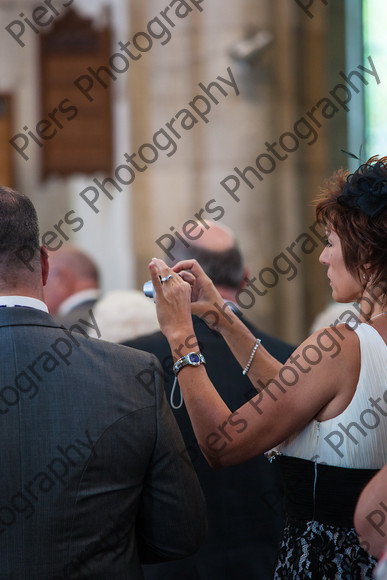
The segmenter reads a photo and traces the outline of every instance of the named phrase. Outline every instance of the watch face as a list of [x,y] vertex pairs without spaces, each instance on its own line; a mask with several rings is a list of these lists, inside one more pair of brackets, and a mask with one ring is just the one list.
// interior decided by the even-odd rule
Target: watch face
[[200,359],[198,355],[194,353],[193,353],[189,355],[189,359],[191,363],[197,364],[200,363]]

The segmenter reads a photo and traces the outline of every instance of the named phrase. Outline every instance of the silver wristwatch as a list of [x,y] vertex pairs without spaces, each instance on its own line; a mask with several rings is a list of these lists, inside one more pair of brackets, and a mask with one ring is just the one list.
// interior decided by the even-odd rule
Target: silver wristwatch
[[201,353],[191,352],[176,361],[173,366],[173,370],[176,376],[182,368],[188,365],[194,366],[198,366],[202,364],[207,364],[204,357]]

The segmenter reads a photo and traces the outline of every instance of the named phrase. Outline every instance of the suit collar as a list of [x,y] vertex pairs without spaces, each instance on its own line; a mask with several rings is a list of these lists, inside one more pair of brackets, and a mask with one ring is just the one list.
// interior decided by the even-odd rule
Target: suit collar
[[40,326],[60,328],[60,327],[52,318],[49,314],[34,308],[26,307],[20,306],[22,307],[6,308],[0,308],[0,327],[21,326]]

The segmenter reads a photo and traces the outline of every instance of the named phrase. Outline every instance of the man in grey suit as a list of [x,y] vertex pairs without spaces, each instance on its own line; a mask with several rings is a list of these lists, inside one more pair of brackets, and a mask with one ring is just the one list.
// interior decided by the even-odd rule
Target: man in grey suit
[[[28,197],[9,189],[0,187],[0,348],[2,363],[0,370],[0,416],[2,439],[0,449],[0,580],[59,580],[66,579],[121,580],[142,580],[141,563],[151,563],[184,557],[196,551],[204,537],[206,526],[202,493],[178,429],[164,395],[158,364],[152,355],[90,338],[58,326],[47,312],[43,299],[43,287],[49,271],[47,252],[40,247],[36,213]],[[153,373],[153,379],[145,389],[134,377],[145,369]]]
[[82,320],[88,320],[90,316],[90,311],[96,303],[100,296],[99,286],[100,282],[100,277],[97,265],[85,252],[71,245],[66,245],[55,251],[49,252],[50,269],[46,285],[44,289],[44,300],[48,307],[50,313],[58,323],[59,322],[68,328]]

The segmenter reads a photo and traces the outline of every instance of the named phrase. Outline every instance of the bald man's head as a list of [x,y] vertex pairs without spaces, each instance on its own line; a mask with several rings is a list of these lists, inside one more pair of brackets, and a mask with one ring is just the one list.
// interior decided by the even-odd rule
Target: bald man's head
[[[190,241],[191,245],[202,249],[217,252],[229,251],[232,248],[236,247],[236,239],[231,229],[217,224],[217,223],[210,220],[203,220],[205,227],[197,225],[197,234],[195,228],[190,232],[193,238],[197,236],[197,239]],[[203,231],[199,237],[200,230]]]
[[242,255],[238,246],[233,232],[225,226],[221,226],[210,220],[205,220],[206,227],[197,226],[198,231],[190,230],[191,238],[198,237],[194,240],[190,239],[188,248],[180,242],[174,249],[174,259],[171,264],[187,259],[196,259],[216,286],[222,288],[237,290],[242,286],[246,275],[246,271]]
[[76,293],[85,290],[99,288],[99,274],[97,266],[89,256],[80,250],[72,246],[68,245],[54,252],[49,252],[49,261],[50,269],[48,279],[44,291],[45,300],[51,314],[55,314],[64,300]]

